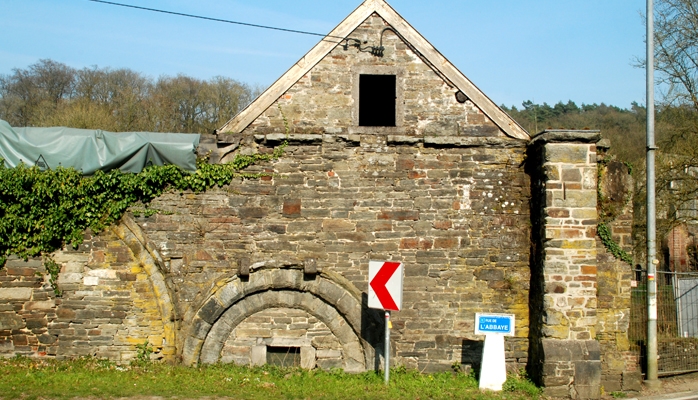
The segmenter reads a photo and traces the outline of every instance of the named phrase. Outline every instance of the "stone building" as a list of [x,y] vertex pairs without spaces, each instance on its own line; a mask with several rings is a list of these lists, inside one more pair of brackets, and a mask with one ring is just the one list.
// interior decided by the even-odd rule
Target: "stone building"
[[[268,152],[285,141],[289,143],[282,158],[250,171],[271,173],[260,179],[236,179],[226,187],[200,194],[169,192],[152,203],[161,213],[148,217],[125,216],[120,223],[97,235],[86,233],[84,245],[56,253],[54,259],[63,265],[58,282],[63,295],[57,298],[43,276],[41,261],[11,259],[0,273],[0,354],[64,358],[90,354],[127,363],[146,340],[155,347],[154,357],[187,364],[222,362],[257,364],[292,361],[306,368],[339,368],[358,372],[382,367],[383,316],[365,305],[369,260],[397,260],[405,264],[403,309],[393,314],[392,363],[425,372],[448,370],[455,364],[479,365],[483,337],[474,335],[475,312],[507,313],[516,315],[516,336],[506,340],[507,364],[513,371],[523,368],[552,395],[594,399],[602,392],[633,389],[639,380],[636,358],[628,350],[627,333],[631,268],[607,255],[596,238],[597,208],[597,131],[547,131],[533,138],[476,87],[383,0],[366,0],[327,36],[338,40],[321,41],[261,96],[213,135],[201,139],[213,162],[225,162],[238,153]],[[630,236],[622,222],[613,233],[620,239]]]

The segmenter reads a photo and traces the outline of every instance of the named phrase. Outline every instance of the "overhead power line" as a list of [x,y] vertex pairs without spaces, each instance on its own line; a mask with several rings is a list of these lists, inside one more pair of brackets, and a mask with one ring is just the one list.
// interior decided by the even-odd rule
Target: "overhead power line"
[[218,22],[245,26],[271,30],[307,35],[318,36],[325,38],[333,38],[342,41],[347,39],[343,37],[334,36],[312,32],[290,29],[268,26],[250,23],[229,20],[184,13],[151,8],[144,7],[102,0],[88,0],[88,1],[123,7],[148,11],[185,17],[205,20]]

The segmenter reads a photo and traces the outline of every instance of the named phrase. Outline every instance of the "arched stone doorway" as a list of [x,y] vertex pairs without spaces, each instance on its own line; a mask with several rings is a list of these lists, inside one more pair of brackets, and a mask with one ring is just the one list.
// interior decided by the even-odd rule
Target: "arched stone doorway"
[[[302,269],[264,269],[251,273],[247,282],[236,277],[218,284],[193,319],[189,333],[185,340],[182,355],[184,364],[211,363],[222,361],[236,361],[241,363],[264,364],[266,352],[279,347],[300,352],[302,366],[309,368],[315,367],[340,366],[345,370],[355,372],[364,371],[374,357],[373,347],[362,338],[362,306],[361,293],[341,276],[324,273],[316,275],[305,275]],[[305,325],[296,327],[295,335],[289,335],[279,331],[292,329],[294,314],[297,318],[306,319]],[[275,314],[283,317],[264,327],[255,323],[254,318],[270,318]],[[261,328],[256,334],[252,331],[240,332],[240,324]],[[312,340],[316,334],[325,338],[321,340]],[[237,359],[231,352],[237,352]]]

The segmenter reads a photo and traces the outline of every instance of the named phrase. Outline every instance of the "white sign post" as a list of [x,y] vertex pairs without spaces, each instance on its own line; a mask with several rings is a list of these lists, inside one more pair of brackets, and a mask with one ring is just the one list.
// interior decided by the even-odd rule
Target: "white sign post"
[[504,336],[514,336],[514,332],[515,316],[511,314],[486,314],[476,313],[475,324],[475,335],[485,335],[485,343],[482,358],[479,387],[481,389],[487,389],[495,391],[501,391],[503,385],[506,380],[505,348]]
[[383,261],[369,261],[369,271],[368,306],[369,308],[385,310],[385,332],[384,353],[385,369],[384,367],[385,383],[389,384],[390,352],[390,329],[392,325],[390,321],[390,311],[399,311],[402,305],[402,288],[403,284],[404,268],[403,264],[399,262]]

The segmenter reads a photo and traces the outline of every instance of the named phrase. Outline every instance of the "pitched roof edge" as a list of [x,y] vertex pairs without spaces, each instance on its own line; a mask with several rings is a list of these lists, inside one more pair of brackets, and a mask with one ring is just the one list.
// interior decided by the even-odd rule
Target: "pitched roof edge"
[[498,126],[510,137],[525,140],[530,140],[530,135],[515,121],[479,89],[426,39],[388,4],[382,0],[377,2],[377,12],[426,58],[459,89]]
[[[459,89],[499,127],[507,135],[513,138],[525,140],[530,140],[530,135],[515,121],[490,99],[449,61],[414,28],[388,4],[383,0],[366,0],[334,29],[327,36],[346,37],[375,11],[424,57]],[[230,120],[216,132],[241,132],[269,107],[290,88],[336,47],[337,43],[322,40],[316,45],[263,93],[242,111]]]
[[[337,46],[337,42],[322,40],[317,44],[266,90],[244,109],[216,131],[217,133],[230,132],[241,132],[269,107],[294,84],[299,80]],[[353,31],[375,11],[374,0],[367,0],[358,7],[329,33],[326,37],[346,37]]]

